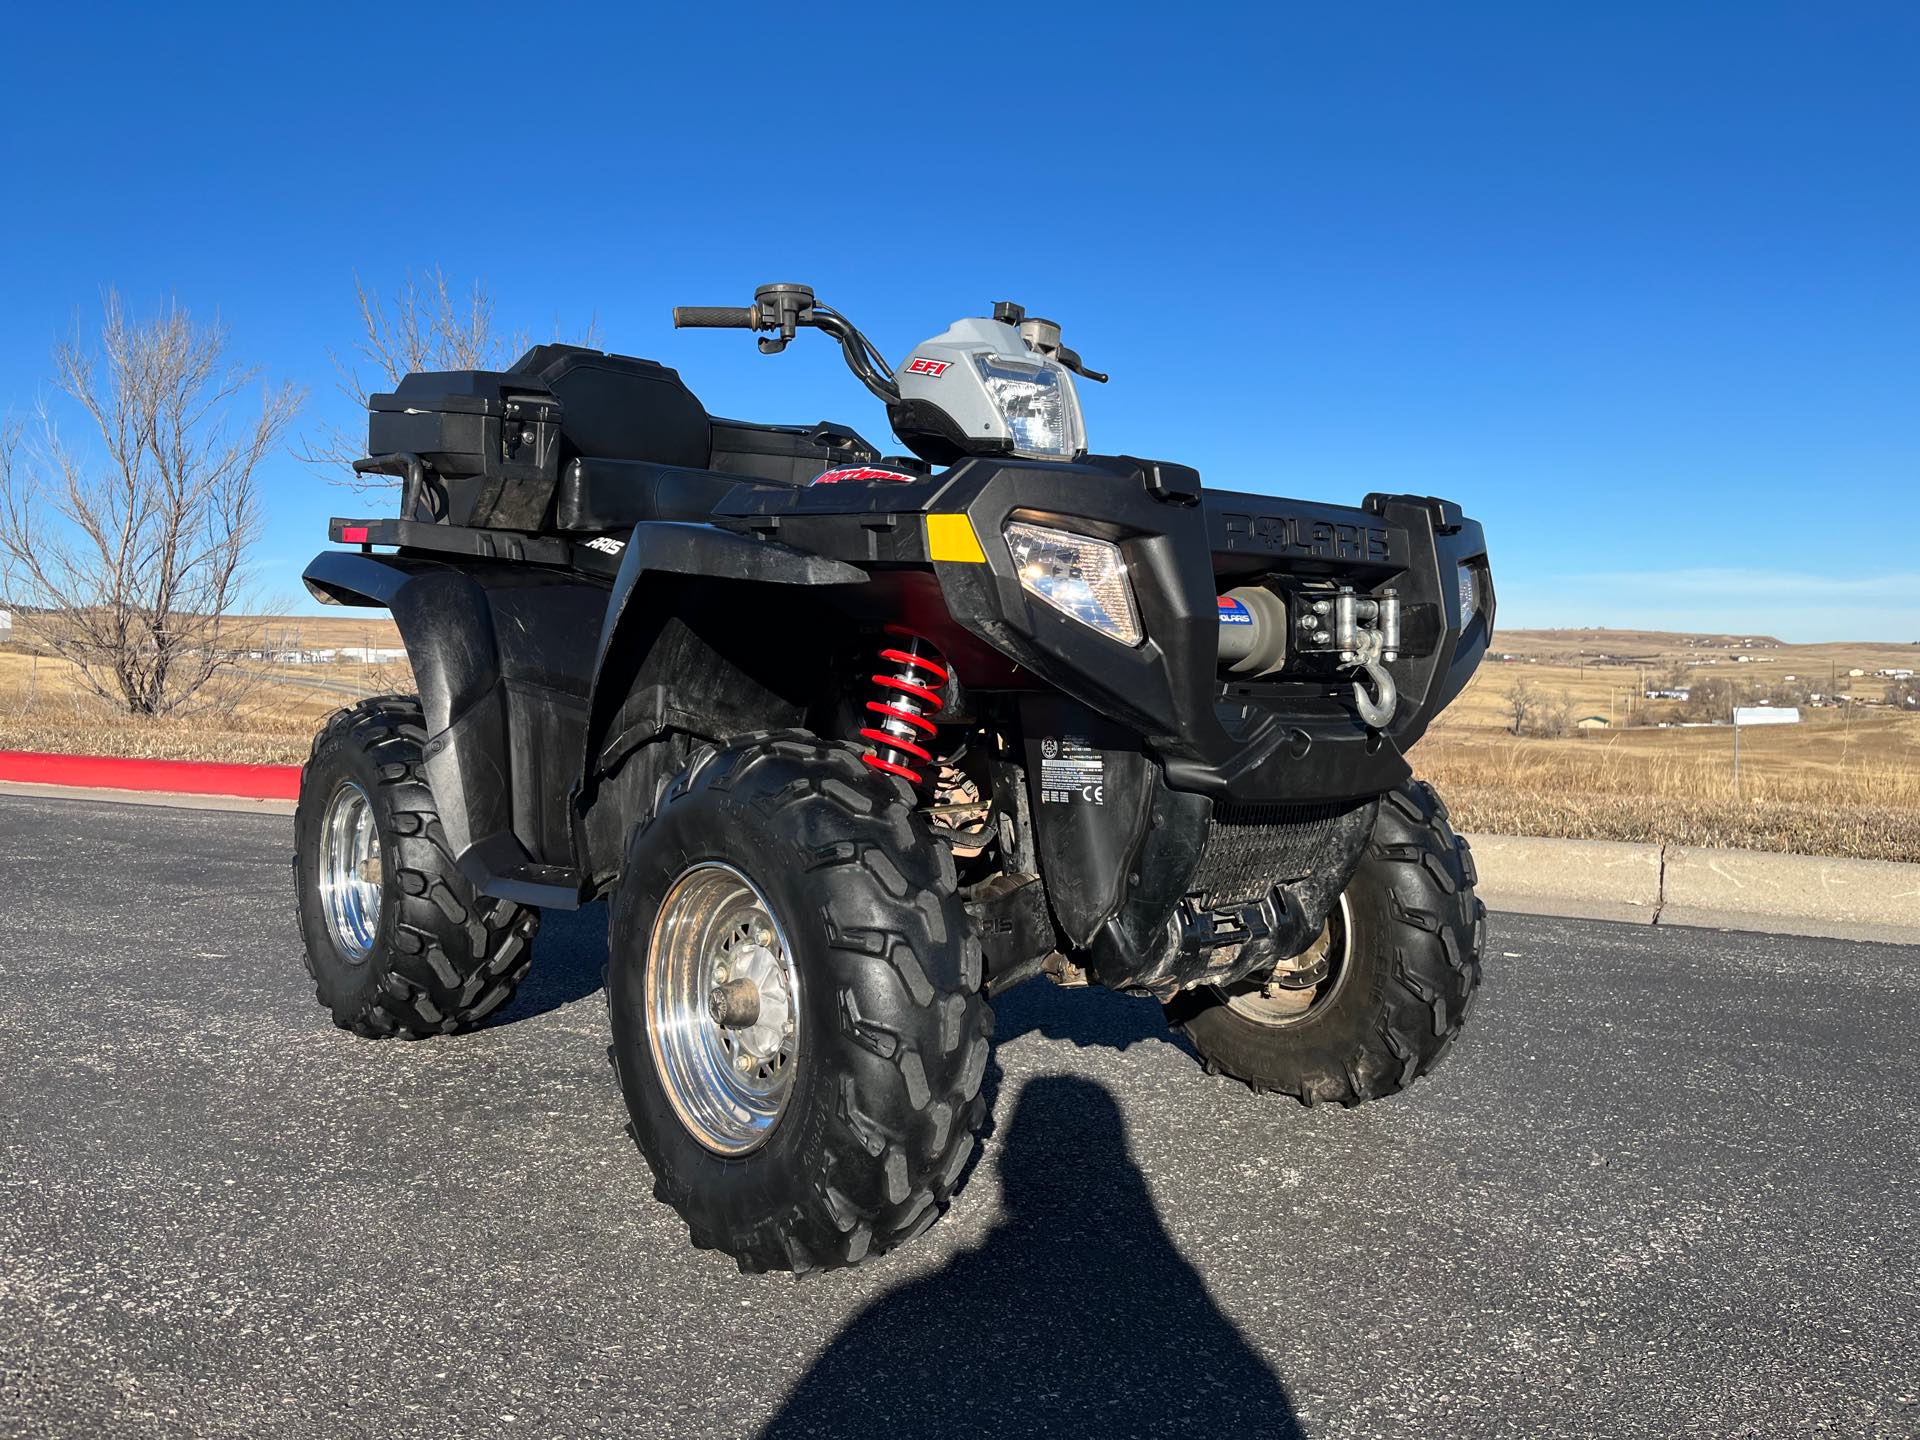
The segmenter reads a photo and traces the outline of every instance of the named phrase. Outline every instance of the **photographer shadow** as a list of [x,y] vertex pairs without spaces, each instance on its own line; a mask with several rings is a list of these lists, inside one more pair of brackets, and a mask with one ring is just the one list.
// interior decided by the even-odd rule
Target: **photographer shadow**
[[1105,1087],[1079,1078],[1048,1076],[1027,1082],[1007,1123],[998,1159],[1006,1212],[980,1246],[881,1297],[846,1326],[804,1376],[762,1433],[764,1437],[961,1436],[1017,1437],[1238,1436],[1285,1437],[1301,1435],[1284,1384],[1210,1297],[1201,1276],[1176,1250],[1129,1153],[1120,1109]]

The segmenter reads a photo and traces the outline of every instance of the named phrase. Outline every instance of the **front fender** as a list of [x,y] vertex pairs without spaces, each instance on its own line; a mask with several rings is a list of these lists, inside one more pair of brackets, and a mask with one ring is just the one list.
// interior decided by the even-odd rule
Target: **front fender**
[[768,540],[695,523],[651,522],[635,527],[623,556],[598,640],[577,791],[596,885],[616,870],[626,830],[651,804],[656,781],[682,758],[683,744],[656,744],[669,736],[698,736],[718,740],[749,731],[802,724],[805,706],[793,673],[800,665],[792,643],[797,619],[792,592],[865,584],[869,575],[856,565],[811,554]]

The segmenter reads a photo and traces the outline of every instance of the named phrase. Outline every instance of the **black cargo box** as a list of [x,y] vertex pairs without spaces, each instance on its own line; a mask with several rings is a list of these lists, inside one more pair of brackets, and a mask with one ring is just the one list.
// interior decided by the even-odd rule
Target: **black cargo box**
[[404,377],[395,392],[370,397],[369,448],[372,455],[416,454],[428,466],[427,495],[413,498],[433,513],[409,518],[432,518],[456,525],[538,530],[548,513],[559,471],[562,430],[560,401],[544,387],[507,372],[421,372]]
[[564,463],[582,456],[705,469],[712,453],[707,412],[671,369],[648,361],[562,345],[542,345],[528,352],[508,371],[425,372],[407,375],[393,393],[370,397],[369,446],[372,456],[417,455],[430,470],[415,506],[429,512],[416,515],[455,524],[539,532],[552,520],[555,491]]

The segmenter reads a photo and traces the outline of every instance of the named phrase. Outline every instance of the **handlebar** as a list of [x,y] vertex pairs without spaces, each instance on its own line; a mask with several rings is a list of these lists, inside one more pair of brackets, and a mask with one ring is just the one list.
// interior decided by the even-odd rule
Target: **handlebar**
[[673,323],[676,328],[756,328],[756,316],[754,307],[702,307],[688,306],[673,308]]
[[819,329],[839,341],[849,367],[870,392],[887,404],[897,403],[900,397],[890,368],[872,344],[839,312],[817,302],[812,287],[788,282],[758,286],[752,307],[674,307],[672,320],[676,328],[740,328],[769,332],[757,341],[762,353],[773,354],[784,350],[801,327]]

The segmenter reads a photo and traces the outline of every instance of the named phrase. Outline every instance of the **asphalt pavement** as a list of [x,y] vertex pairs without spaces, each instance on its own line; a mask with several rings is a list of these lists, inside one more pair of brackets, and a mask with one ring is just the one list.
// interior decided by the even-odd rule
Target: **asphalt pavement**
[[362,1041],[333,1028],[312,1000],[292,915],[287,819],[0,795],[0,1436],[1176,1436],[1683,1436],[1920,1435],[1920,950],[1890,946],[1496,915],[1484,988],[1463,1040],[1441,1069],[1404,1096],[1353,1112],[1309,1110],[1205,1076],[1145,1001],[1029,984],[999,1004],[992,1135],[947,1219],[896,1257],[806,1281],[739,1275],[726,1257],[692,1250],[631,1145],[605,1054],[602,911],[550,917],[521,997],[481,1033],[412,1044]]

